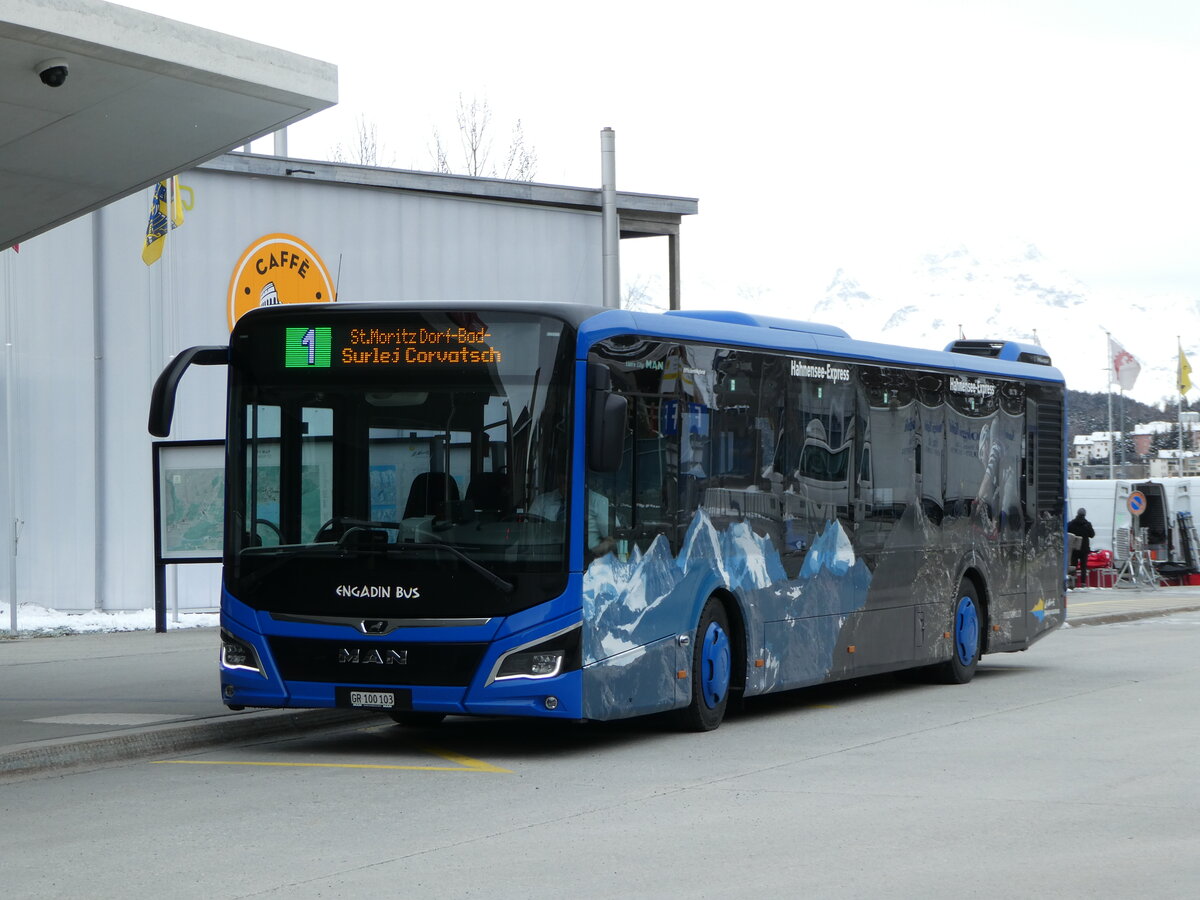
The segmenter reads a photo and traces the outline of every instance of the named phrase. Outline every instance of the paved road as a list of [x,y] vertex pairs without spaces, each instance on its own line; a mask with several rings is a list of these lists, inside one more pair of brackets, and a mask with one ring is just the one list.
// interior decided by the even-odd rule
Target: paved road
[[367,720],[304,736],[243,741],[67,774],[47,773],[0,785],[5,891],[12,896],[335,897],[381,896],[524,897],[567,892],[576,897],[722,897],[798,895],[817,897],[1192,897],[1200,878],[1200,781],[1195,776],[1195,749],[1200,743],[1200,612],[1058,631],[1026,653],[988,657],[967,687],[912,684],[886,677],[762,698],[710,735],[678,734],[656,720],[581,726],[454,718],[438,729],[408,730]]
[[159,635],[149,631],[69,635],[0,641],[0,774],[108,762],[135,756],[179,750],[252,736],[291,732],[362,716],[340,711],[230,711],[220,702],[217,669],[219,630],[214,628],[186,628]]
[[[149,632],[93,634],[0,641],[0,774],[76,765],[96,764],[147,754],[159,754],[259,735],[290,733],[363,718],[361,714],[339,711],[228,711],[218,699],[216,674],[218,635],[216,628],[179,629],[160,635]],[[1073,624],[1111,622],[1200,607],[1200,587],[1140,591],[1085,589],[1069,594],[1068,621]]]

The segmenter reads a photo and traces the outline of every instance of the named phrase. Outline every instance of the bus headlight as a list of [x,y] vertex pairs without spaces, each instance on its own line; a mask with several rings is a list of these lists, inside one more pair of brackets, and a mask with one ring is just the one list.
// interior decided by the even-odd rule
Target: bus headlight
[[235,637],[223,629],[221,635],[222,642],[220,660],[223,669],[255,672],[265,677],[266,673],[259,657],[253,646]]
[[536,642],[515,648],[502,655],[497,662],[487,683],[520,678],[525,679],[542,679],[552,677],[580,667],[580,638],[581,626],[576,625]]
[[559,652],[536,652],[510,653],[503,658],[497,670],[495,680],[519,677],[536,678],[551,677],[558,674],[562,669],[563,653]]

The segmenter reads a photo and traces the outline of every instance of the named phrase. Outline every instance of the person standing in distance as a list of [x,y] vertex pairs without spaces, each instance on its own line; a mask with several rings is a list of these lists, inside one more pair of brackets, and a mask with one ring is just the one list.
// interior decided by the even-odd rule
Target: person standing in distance
[[1088,557],[1090,553],[1090,539],[1096,535],[1093,527],[1086,517],[1086,509],[1079,508],[1075,517],[1069,524],[1067,529],[1068,533],[1080,538],[1079,547],[1072,551],[1070,563],[1071,569],[1078,565],[1079,575],[1078,585],[1087,586],[1087,573]]

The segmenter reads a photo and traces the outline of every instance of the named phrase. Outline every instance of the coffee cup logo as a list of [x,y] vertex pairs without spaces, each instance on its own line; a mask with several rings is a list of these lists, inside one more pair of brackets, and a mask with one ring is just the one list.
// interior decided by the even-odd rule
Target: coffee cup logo
[[332,302],[337,298],[326,266],[314,249],[297,237],[286,234],[269,234],[255,241],[241,255],[231,277],[228,301],[228,323],[231,331],[239,318],[250,309],[260,306],[271,306],[283,304]]

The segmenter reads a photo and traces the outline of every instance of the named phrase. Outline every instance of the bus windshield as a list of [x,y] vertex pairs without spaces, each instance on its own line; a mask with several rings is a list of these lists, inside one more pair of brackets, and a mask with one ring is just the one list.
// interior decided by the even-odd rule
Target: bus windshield
[[501,616],[551,599],[566,587],[566,522],[534,514],[540,498],[563,489],[570,466],[568,417],[574,333],[558,319],[516,312],[381,312],[363,306],[245,320],[231,341],[230,475],[226,549],[227,589],[243,603],[274,614],[427,619]]

